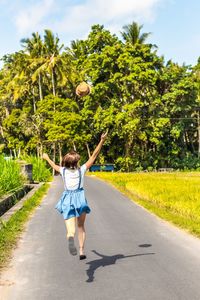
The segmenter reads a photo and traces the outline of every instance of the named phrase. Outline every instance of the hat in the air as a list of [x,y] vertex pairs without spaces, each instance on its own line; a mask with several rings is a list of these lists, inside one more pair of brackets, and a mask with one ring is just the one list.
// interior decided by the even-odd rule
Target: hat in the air
[[91,90],[91,86],[89,85],[85,82],[81,82],[76,88],[76,95],[77,95],[81,97],[85,96],[90,94]]

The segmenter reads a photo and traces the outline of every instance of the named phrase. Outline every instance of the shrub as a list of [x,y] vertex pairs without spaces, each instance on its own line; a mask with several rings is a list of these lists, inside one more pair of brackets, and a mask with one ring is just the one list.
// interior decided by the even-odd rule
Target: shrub
[[49,168],[47,168],[45,161],[35,156],[27,156],[22,158],[27,162],[32,164],[33,166],[33,180],[39,182],[45,182],[49,180],[51,176],[51,172]]
[[17,162],[11,159],[7,160],[5,159],[3,155],[0,155],[0,196],[1,196],[6,193],[8,193],[19,188],[23,185],[24,179],[20,172],[20,167]]

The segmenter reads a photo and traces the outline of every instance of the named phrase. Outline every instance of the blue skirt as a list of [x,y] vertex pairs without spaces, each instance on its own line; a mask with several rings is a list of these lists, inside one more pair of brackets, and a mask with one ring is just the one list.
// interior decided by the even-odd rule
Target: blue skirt
[[68,219],[74,217],[78,217],[83,213],[90,213],[90,209],[87,203],[87,201],[85,197],[84,189],[82,188],[78,188],[80,189],[72,190],[65,190],[62,195],[55,207],[62,215],[64,219]]

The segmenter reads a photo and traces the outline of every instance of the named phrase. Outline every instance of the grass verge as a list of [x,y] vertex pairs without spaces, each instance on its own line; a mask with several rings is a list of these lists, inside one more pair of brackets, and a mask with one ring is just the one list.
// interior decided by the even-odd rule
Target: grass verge
[[185,172],[169,173],[110,173],[96,172],[95,175],[99,178],[104,180],[110,183],[131,199],[163,219],[168,221],[200,238],[200,173]]
[[26,201],[24,203],[23,207],[19,210],[10,218],[8,222],[6,222],[0,230],[0,270],[7,265],[12,253],[12,250],[15,248],[20,235],[24,228],[24,226],[30,215],[34,210],[40,203],[42,199],[49,187],[49,183],[45,183],[42,187],[39,188],[33,196]]

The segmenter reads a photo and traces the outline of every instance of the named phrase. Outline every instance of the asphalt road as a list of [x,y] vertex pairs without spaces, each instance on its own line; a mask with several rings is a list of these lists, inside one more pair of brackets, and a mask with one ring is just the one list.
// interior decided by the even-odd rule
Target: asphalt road
[[1,275],[0,300],[85,300],[195,300],[200,300],[200,240],[195,238],[172,226],[149,213],[144,209],[134,203],[110,186],[97,179],[87,177],[85,186],[87,198],[92,210],[86,221],[87,237],[86,251],[87,259],[80,262],[78,256],[74,257],[69,254],[65,234],[65,226],[61,216],[55,211],[54,206],[62,191],[62,182],[60,177],[56,177],[51,186],[47,195],[30,220],[15,252],[9,268]]

